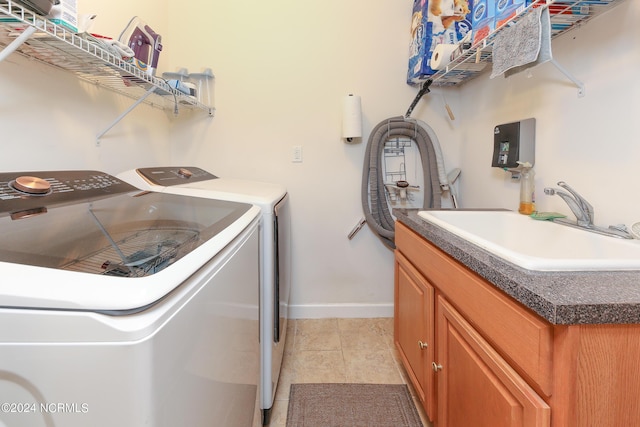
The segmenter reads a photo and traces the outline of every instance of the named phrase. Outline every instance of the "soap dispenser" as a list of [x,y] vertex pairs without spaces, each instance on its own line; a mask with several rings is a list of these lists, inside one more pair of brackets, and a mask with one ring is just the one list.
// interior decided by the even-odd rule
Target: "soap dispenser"
[[519,213],[526,215],[531,215],[535,210],[535,173],[530,162],[518,162],[520,169],[520,196]]

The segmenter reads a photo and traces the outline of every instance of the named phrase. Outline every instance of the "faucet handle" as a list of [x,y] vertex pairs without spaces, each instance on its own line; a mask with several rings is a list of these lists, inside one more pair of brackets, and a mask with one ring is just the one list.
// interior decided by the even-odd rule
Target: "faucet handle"
[[[576,201],[587,216],[590,223],[593,224],[594,220],[594,209],[592,205],[564,181],[558,181],[557,185],[567,190],[574,196]],[[545,190],[545,194],[547,194],[546,189]]]

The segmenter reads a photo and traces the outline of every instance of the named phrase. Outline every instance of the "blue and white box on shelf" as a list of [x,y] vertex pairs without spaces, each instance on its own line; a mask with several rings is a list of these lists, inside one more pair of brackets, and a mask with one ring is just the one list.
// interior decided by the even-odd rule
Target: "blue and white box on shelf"
[[437,72],[430,67],[430,59],[437,44],[458,44],[472,29],[471,16],[474,0],[414,0],[411,24],[411,37],[409,53],[409,61],[407,83],[413,85],[419,84]]

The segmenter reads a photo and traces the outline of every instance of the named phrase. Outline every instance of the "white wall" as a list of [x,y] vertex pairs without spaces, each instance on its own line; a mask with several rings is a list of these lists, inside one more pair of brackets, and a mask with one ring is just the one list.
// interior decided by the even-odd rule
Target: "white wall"
[[[331,0],[320,2],[302,2],[294,0],[280,0],[275,2],[247,1],[242,2],[200,1],[199,13],[186,22],[174,22],[172,37],[180,37],[185,49],[173,55],[174,67],[184,66],[194,71],[206,66],[213,68],[216,78],[216,116],[211,123],[182,123],[174,135],[173,158],[177,163],[197,163],[224,177],[236,177],[283,183],[290,191],[293,217],[293,282],[292,301],[294,314],[302,317],[391,315],[393,296],[393,255],[367,227],[349,241],[346,235],[363,215],[360,200],[360,186],[366,138],[371,128],[383,119],[404,114],[417,91],[405,84],[411,7],[410,1],[382,0],[376,2]],[[365,141],[346,145],[340,138],[342,97],[350,93],[362,96]],[[442,129],[442,135],[451,134],[453,127],[447,123],[441,97],[430,101],[439,108],[437,112],[426,114],[423,103],[415,110],[427,115],[432,126]],[[303,146],[303,163],[291,163],[291,148],[294,144]]]
[[499,207],[518,209],[519,185],[510,181],[508,173],[490,167],[493,144],[493,126],[530,117],[536,117],[536,205],[540,211],[558,211],[571,216],[570,210],[558,196],[545,196],[543,187],[555,186],[558,181],[564,180],[591,202],[595,209],[597,224],[604,225],[622,223],[631,224],[640,221],[640,206],[634,189],[640,181],[640,147],[637,134],[640,105],[640,82],[637,77],[640,66],[640,29],[635,21],[640,14],[640,2],[627,1],[576,30],[559,37],[553,41],[553,54],[557,62],[586,84],[586,97],[578,98],[576,87],[549,62],[531,70],[531,77],[521,73],[508,78],[499,77],[491,80],[485,75],[462,87],[461,98],[464,105],[461,115],[464,129],[461,139],[463,177],[460,192],[464,207]]
[[[3,154],[0,158],[0,171],[19,171],[61,169],[95,169],[115,173],[138,166],[141,162],[153,164],[168,162],[170,154],[167,134],[171,123],[163,111],[142,105],[136,109],[102,138],[100,146],[96,144],[96,135],[105,129],[135,101],[79,80],[71,74],[13,54],[0,64],[0,128],[2,132]],[[122,15],[121,11],[127,9],[133,14],[144,15],[154,2],[138,0],[134,7],[125,0],[117,0],[107,3],[94,0],[84,0],[80,2],[86,12],[96,13],[98,17],[92,31],[117,38],[130,19],[128,15]],[[166,10],[154,16],[166,29]]]
[[[411,0],[365,0],[306,2],[292,0],[231,2],[219,0],[191,1],[187,10],[148,0],[81,0],[82,11],[98,14],[93,32],[117,37],[132,15],[139,15],[163,36],[164,49],[159,66],[161,72],[187,66],[192,72],[210,66],[216,75],[216,116],[212,119],[202,114],[181,114],[178,120],[147,106],[138,107],[107,135],[98,148],[94,137],[133,101],[76,80],[73,76],[14,56],[0,64],[0,119],[5,153],[0,158],[0,170],[30,170],[64,168],[94,168],[113,173],[140,166],[193,163],[219,175],[282,183],[288,187],[292,199],[294,266],[293,312],[299,317],[391,315],[393,296],[393,254],[365,227],[351,242],[345,237],[361,216],[360,185],[365,144],[371,129],[383,119],[404,113],[418,90],[405,84]],[[519,185],[511,183],[504,172],[490,168],[493,125],[528,117],[537,118],[536,172],[538,209],[569,212],[559,198],[544,197],[542,188],[564,179],[594,203],[598,223],[639,221],[633,189],[640,173],[634,165],[640,154],[634,130],[640,89],[636,76],[640,63],[640,30],[633,19],[640,15],[638,2],[628,1],[585,26],[553,42],[555,59],[585,82],[587,97],[577,98],[577,91],[548,63],[534,69],[532,79],[523,75],[490,80],[486,74],[457,89],[436,89],[420,103],[412,115],[428,122],[438,134],[448,168],[461,167],[460,198],[464,207],[517,207]],[[362,96],[365,142],[346,144],[340,139],[340,99],[349,92]],[[303,145],[304,163],[291,163],[291,146]],[[450,123],[443,106],[443,95],[454,110],[457,119]],[[616,65],[605,59],[611,54]]]

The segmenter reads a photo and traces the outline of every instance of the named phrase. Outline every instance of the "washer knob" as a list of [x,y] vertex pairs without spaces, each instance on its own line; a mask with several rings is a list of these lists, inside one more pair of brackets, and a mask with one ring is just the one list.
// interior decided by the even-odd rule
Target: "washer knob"
[[193,175],[191,171],[189,169],[183,168],[179,168],[178,171],[178,175],[179,175],[184,178],[189,178]]
[[21,176],[16,178],[13,184],[15,189],[28,194],[44,194],[49,192],[51,186],[49,182],[41,178],[36,177],[32,176]]

